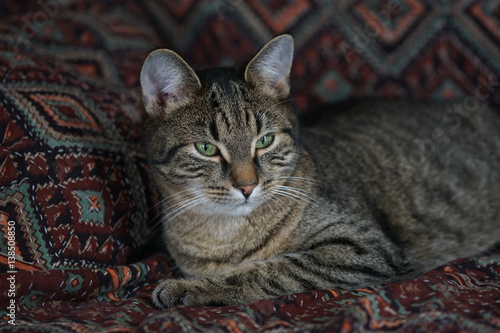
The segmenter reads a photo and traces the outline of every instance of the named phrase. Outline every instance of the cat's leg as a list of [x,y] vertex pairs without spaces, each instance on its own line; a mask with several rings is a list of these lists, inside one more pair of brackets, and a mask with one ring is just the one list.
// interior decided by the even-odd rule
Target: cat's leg
[[289,254],[263,261],[247,263],[220,274],[200,278],[186,279],[173,279],[164,281],[154,290],[152,298],[156,306],[160,308],[165,308],[177,305],[202,306],[206,305],[217,306],[243,304],[259,299],[286,294],[320,289],[337,288],[348,290],[391,280],[398,276],[403,275],[404,265],[396,265],[393,259],[387,257],[387,253],[383,251],[362,253],[352,253],[341,260],[324,250]]

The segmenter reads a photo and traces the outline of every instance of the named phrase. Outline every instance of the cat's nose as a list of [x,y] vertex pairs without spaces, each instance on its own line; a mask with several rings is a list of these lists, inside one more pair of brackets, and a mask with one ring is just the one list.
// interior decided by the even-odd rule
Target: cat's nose
[[256,186],[256,184],[251,184],[247,185],[241,185],[236,188],[240,189],[245,198],[248,198],[251,194],[253,190]]

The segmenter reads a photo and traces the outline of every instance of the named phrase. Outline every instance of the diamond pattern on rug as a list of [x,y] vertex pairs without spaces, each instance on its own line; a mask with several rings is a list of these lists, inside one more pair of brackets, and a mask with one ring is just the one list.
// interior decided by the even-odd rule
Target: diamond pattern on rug
[[87,223],[92,222],[102,224],[104,223],[104,213],[103,198],[99,192],[90,190],[84,191],[75,191],[75,195],[80,199],[78,205],[80,209],[80,213],[82,217],[80,222]]
[[495,0],[488,0],[486,1],[476,1],[471,3],[470,7],[467,8],[467,12],[472,16],[478,25],[479,25],[495,39],[500,41],[500,3]]
[[99,131],[100,129],[96,121],[80,104],[73,96],[66,96],[59,94],[39,94],[35,93],[29,93],[28,95],[31,100],[38,103],[41,107],[41,108],[45,113],[57,126],[69,128],[76,128],[88,131]]
[[[294,35],[296,54],[292,70],[292,99],[299,109],[304,112],[320,104],[331,101],[339,101],[352,96],[408,96],[433,99],[460,96],[459,90],[470,96],[477,89],[486,89],[471,74],[474,70],[490,77],[489,82],[499,82],[500,72],[500,6],[496,0],[460,1],[400,0],[349,0],[336,2],[263,0],[241,1],[200,1],[190,10],[171,13],[160,3],[149,0],[144,0],[144,6],[155,19],[170,47],[186,58],[196,69],[242,61],[242,52],[249,56],[276,34],[287,33]],[[346,86],[330,95],[327,87],[319,88],[318,83],[327,71],[335,71]],[[440,59],[438,55],[455,54],[464,59],[469,67],[465,68],[461,62],[444,64],[455,59]],[[485,100],[500,106],[500,88],[490,92]],[[442,87],[445,82],[453,82],[457,89],[454,93]],[[435,52],[434,59],[427,58],[426,52]],[[436,40],[448,40],[448,44],[437,43]],[[430,73],[434,65],[439,74]],[[192,2],[180,2],[186,6]]]
[[403,37],[409,33],[414,28],[429,14],[430,10],[429,6],[423,1],[402,1],[398,2],[383,0],[369,2],[358,0],[351,4],[350,10],[358,19],[358,28],[367,38],[375,38],[386,44],[391,45],[399,43]]
[[254,9],[262,21],[270,30],[274,34],[279,34],[291,30],[294,25],[307,13],[309,12],[314,5],[313,1],[305,0],[292,1],[294,2],[279,0],[273,0],[269,1],[249,1],[249,6]]

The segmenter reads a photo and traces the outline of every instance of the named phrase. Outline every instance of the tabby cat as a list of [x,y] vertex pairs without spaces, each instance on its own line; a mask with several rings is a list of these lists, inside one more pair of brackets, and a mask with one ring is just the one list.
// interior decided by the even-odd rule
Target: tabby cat
[[344,110],[332,109],[312,127],[301,129],[288,99],[290,89],[289,78],[293,55],[293,39],[286,34],[269,41],[247,64],[232,68],[219,68],[194,72],[176,53],[165,49],[152,52],[145,61],[141,74],[145,111],[144,125],[146,149],[155,181],[163,196],[163,235],[166,248],[186,278],[164,280],[153,292],[153,301],[160,309],[182,304],[191,306],[240,304],[277,295],[329,288],[349,289],[408,279],[453,259],[481,253],[500,241],[500,116],[487,107],[472,103],[422,103],[399,100],[363,100]]

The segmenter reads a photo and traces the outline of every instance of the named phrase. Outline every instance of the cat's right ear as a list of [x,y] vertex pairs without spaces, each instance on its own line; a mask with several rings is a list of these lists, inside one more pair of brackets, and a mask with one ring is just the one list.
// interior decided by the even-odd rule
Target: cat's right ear
[[253,85],[264,94],[282,99],[288,97],[290,90],[289,78],[293,59],[293,55],[294,45],[292,36],[288,35],[281,35],[268,42],[247,65],[244,75],[245,81]]
[[201,86],[200,80],[193,70],[181,57],[171,50],[163,49],[152,51],[146,59],[141,70],[140,79],[143,96],[143,102],[147,113],[155,117],[160,117],[165,116],[172,111],[185,104],[192,98],[194,94]]

